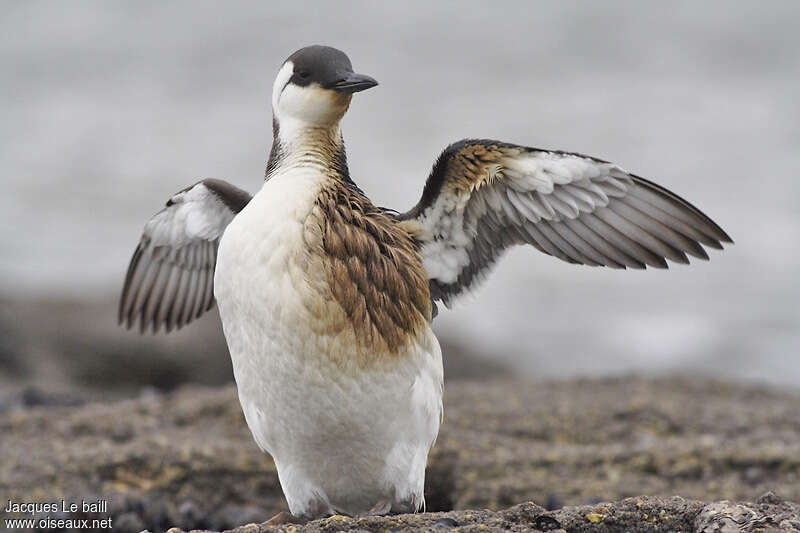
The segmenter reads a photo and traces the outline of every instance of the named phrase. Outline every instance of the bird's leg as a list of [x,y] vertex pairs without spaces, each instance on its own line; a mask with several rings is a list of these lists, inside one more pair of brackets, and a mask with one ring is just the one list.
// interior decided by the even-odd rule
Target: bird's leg
[[301,525],[306,524],[308,520],[301,518],[295,516],[285,511],[281,511],[268,520],[265,524],[267,525],[274,526],[285,524],[296,524]]

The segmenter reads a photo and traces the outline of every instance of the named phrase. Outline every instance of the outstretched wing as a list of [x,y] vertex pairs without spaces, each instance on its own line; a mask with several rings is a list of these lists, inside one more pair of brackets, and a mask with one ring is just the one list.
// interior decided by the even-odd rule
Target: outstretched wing
[[224,181],[207,178],[177,193],[168,200],[165,208],[150,219],[144,228],[142,236],[129,264],[119,305],[118,321],[130,328],[138,321],[141,333],[151,326],[154,333],[163,325],[168,333],[173,327],[180,328],[213,307],[213,280],[219,241],[226,227],[235,216],[252,199],[248,193]]
[[446,304],[481,280],[504,250],[515,244],[530,244],[545,253],[571,263],[618,268],[667,268],[666,259],[679,263],[688,263],[687,254],[702,259],[709,259],[703,246],[719,249],[731,239],[717,224],[684,199],[656,184],[631,174],[614,164],[580,154],[542,150],[490,140],[463,140],[448,147],[435,163],[418,205],[398,218],[418,222],[417,231],[424,265],[429,275],[432,295]]

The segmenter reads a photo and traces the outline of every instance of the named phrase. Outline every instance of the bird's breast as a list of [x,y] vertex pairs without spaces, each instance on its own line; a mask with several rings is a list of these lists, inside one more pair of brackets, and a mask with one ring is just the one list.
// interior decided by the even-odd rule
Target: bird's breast
[[430,299],[426,276],[411,237],[391,219],[376,208],[356,189],[319,170],[308,169],[278,174],[267,181],[253,199],[229,225],[221,241],[215,278],[215,294],[233,356],[237,343],[259,344],[239,347],[238,352],[273,350],[297,354],[300,359],[324,359],[340,368],[355,370],[404,355],[409,344],[429,335]]

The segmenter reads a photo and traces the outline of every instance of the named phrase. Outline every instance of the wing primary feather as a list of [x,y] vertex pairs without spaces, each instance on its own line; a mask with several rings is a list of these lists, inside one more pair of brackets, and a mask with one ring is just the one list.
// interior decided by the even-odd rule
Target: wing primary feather
[[[651,204],[646,202],[635,196],[632,195],[625,198],[625,202],[630,205],[650,216],[656,216],[665,221],[675,231],[694,241],[716,249],[722,249],[722,245],[717,241],[708,237],[704,234],[697,230],[692,226]],[[708,259],[708,255],[702,247],[698,245],[689,248],[688,251],[697,257],[703,259]]]
[[163,260],[165,270],[162,283],[160,289],[153,307],[153,317],[154,327],[158,328],[165,323],[164,319],[176,286],[178,268],[176,268],[174,259],[175,253],[175,249],[170,249],[168,253]]
[[142,247],[139,251],[136,267],[130,282],[130,286],[127,294],[125,315],[126,321],[126,326],[129,330],[135,324],[135,316],[138,311],[143,287],[148,278],[147,277],[153,266],[152,256],[148,247]]
[[[177,303],[181,296],[181,290],[183,286],[183,280],[185,276],[185,271],[181,268],[174,268],[174,270],[176,277],[174,292],[171,294],[164,318],[165,328],[168,334],[174,328],[176,323],[175,316],[175,312]],[[176,252],[180,255],[180,249]]]
[[188,274],[187,290],[185,299],[184,299],[179,320],[180,327],[187,325],[191,322],[191,311],[193,307],[197,283],[197,271],[191,270]]
[[661,253],[663,248],[663,243],[662,243],[641,229],[620,216],[608,207],[604,207],[596,210],[594,213],[598,218],[617,230],[631,241],[635,243],[643,250],[645,263],[656,268],[668,268],[666,261]]
[[651,204],[668,213],[674,217],[695,228],[706,236],[710,241],[732,242],[731,238],[715,223],[711,219],[690,203],[679,196],[645,179],[635,176],[633,182],[637,185],[632,187],[630,193],[646,202]]
[[615,216],[619,218],[619,223],[625,226],[628,231],[627,235],[646,247],[663,258],[670,259],[676,262],[685,264],[689,261],[682,252],[660,238],[656,235],[658,228],[657,222],[647,216],[641,216],[638,212],[634,211],[630,212],[628,217],[623,215],[624,207],[620,209],[620,202],[612,202],[606,209]]
[[[126,274],[122,294],[120,300],[118,312],[118,323],[122,324],[131,305],[130,299],[131,295],[131,290],[135,287],[132,283],[134,277],[138,269],[142,254],[143,243],[140,241],[135,250],[130,261]],[[126,327],[130,328],[130,324]]]
[[135,324],[137,319],[141,319],[141,313],[146,303],[147,298],[160,270],[161,263],[153,257],[153,250],[149,247],[142,259],[146,266],[146,270],[143,274],[137,288],[136,297],[131,310],[131,325]]
[[647,260],[649,253],[642,247],[611,226],[606,223],[593,214],[582,218],[583,222],[592,230],[602,238],[606,240],[629,256],[632,260],[625,264],[631,268],[642,269],[646,268]]
[[178,250],[172,250],[170,256],[170,269],[169,279],[162,295],[162,300],[159,305],[156,317],[157,322],[164,325],[167,332],[171,331],[171,326],[169,323],[169,317],[178,290],[180,286],[181,269],[176,266],[178,253]]
[[563,222],[547,222],[548,225],[565,240],[571,244],[587,258],[586,264],[592,266],[603,266],[610,262],[608,258],[604,256],[596,250],[578,234]]
[[607,266],[624,269],[627,267],[636,268],[644,268],[644,265],[636,259],[613,245],[606,239],[601,236],[583,222],[583,218],[566,220],[563,222],[579,235],[583,237],[586,242],[590,244],[607,258]]
[[676,262],[689,265],[689,261],[683,251],[684,250],[695,248],[690,245],[690,241],[685,237],[677,233],[657,220],[621,201],[609,206],[612,210],[617,211],[619,215],[640,227],[645,231],[654,236],[666,245],[669,254],[665,254],[666,257]]
[[154,269],[154,274],[151,282],[146,288],[143,297],[141,308],[138,314],[140,333],[144,333],[148,325],[150,314],[150,303],[152,300],[152,294],[158,285],[162,270],[163,264],[161,261],[155,260],[153,261]]
[[160,267],[158,275],[155,279],[142,312],[142,319],[145,324],[151,326],[153,333],[157,333],[160,328],[160,325],[157,320],[158,310],[164,294],[171,272],[170,264],[162,257],[160,261]]

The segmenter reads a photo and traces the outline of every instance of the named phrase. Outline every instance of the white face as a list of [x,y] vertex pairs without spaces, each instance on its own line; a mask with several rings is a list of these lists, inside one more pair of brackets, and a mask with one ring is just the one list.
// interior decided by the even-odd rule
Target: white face
[[296,126],[331,126],[337,123],[347,111],[352,95],[323,88],[314,83],[301,87],[289,81],[293,74],[294,64],[288,60],[279,71],[273,87],[272,101],[273,113],[281,125],[282,130],[292,122]]

